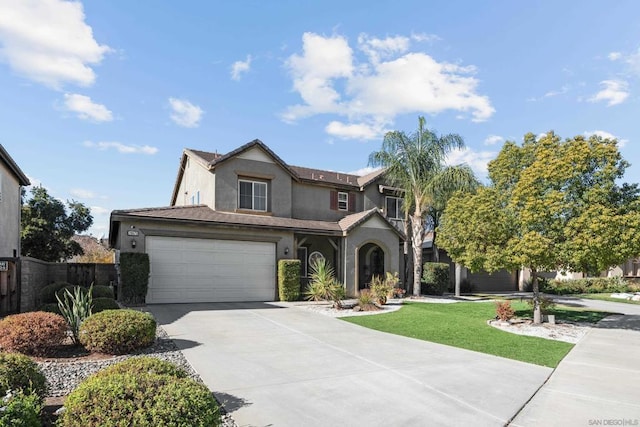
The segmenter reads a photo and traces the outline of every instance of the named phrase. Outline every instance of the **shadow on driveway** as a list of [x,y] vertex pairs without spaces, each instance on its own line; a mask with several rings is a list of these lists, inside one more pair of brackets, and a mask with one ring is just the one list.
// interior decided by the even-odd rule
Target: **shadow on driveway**
[[[154,304],[147,306],[147,310],[152,312],[159,324],[172,323],[190,313],[198,312],[221,311],[261,310],[276,309],[284,309],[274,303],[266,302],[230,302],[228,303],[194,303],[172,304]],[[154,306],[160,309],[154,311]]]

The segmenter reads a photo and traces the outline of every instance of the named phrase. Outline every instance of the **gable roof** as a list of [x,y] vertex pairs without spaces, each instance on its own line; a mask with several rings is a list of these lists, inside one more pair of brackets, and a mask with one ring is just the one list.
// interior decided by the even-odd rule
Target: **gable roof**
[[7,166],[17,179],[21,186],[26,186],[30,185],[30,181],[27,177],[18,166],[3,146],[0,143],[0,158]]
[[357,181],[359,186],[362,188],[366,187],[368,185],[384,174],[386,170],[384,169],[378,169],[366,175],[358,177]]
[[337,222],[341,229],[345,234],[364,223],[373,216],[378,216],[394,231],[399,235],[401,239],[405,240],[406,238],[403,232],[400,231],[389,219],[384,216],[379,208],[375,207],[367,211],[359,212],[342,218],[342,219]]

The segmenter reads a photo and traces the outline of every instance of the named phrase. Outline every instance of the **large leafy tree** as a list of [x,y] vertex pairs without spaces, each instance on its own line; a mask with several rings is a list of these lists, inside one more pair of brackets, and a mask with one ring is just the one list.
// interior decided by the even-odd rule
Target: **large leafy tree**
[[538,272],[555,270],[597,273],[640,254],[640,199],[637,185],[618,184],[628,164],[619,153],[616,141],[595,136],[587,138],[580,136],[562,141],[552,131],[538,139],[529,132],[520,146],[512,142],[506,142],[497,158],[488,164],[490,184],[471,195],[456,195],[449,202],[439,228],[440,245],[445,248],[453,259],[474,271],[529,268],[532,276],[535,322],[540,323]]
[[22,207],[21,229],[22,255],[32,257],[51,262],[58,262],[83,253],[81,246],[71,239],[74,235],[85,231],[92,225],[93,221],[89,208],[82,204],[74,201],[67,201],[67,207],[59,200],[49,195],[46,189],[42,187],[34,187],[31,191],[31,196]]
[[453,191],[472,188],[476,185],[477,181],[471,169],[467,165],[446,166],[447,155],[453,150],[464,147],[463,138],[456,134],[439,135],[426,128],[424,117],[419,117],[417,131],[409,135],[401,131],[391,131],[386,134],[380,151],[372,152],[368,162],[373,166],[381,166],[385,168],[385,175],[393,185],[404,191],[404,208],[411,223],[410,234],[413,257],[413,294],[419,296],[422,271],[422,247],[428,215],[432,215],[436,222],[440,219],[440,213]]

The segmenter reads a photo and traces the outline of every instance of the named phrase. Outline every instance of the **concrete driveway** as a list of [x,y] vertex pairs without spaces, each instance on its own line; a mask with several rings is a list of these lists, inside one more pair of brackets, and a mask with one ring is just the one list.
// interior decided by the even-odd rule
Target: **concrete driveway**
[[148,308],[181,349],[188,360],[240,426],[402,426],[446,425],[503,426],[516,414],[550,375],[552,369],[371,330],[296,307],[284,308],[268,303],[239,303],[235,304],[193,304],[153,305]]

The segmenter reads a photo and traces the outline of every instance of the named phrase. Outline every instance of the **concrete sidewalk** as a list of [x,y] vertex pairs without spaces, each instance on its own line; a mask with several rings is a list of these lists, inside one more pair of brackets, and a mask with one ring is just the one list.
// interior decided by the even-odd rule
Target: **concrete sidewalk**
[[299,308],[283,308],[269,303],[239,304],[182,304],[149,306],[150,311],[183,351],[185,356],[240,426],[443,426],[504,426],[550,375],[552,369],[488,355],[371,330]]
[[[610,316],[599,323],[598,327],[591,330],[572,350],[559,365],[548,381],[518,415],[510,425],[523,427],[546,426],[564,426],[615,425],[640,426],[640,315],[627,315],[625,316]],[[613,311],[635,313],[640,307],[627,304],[585,300],[580,300],[586,306]]]

